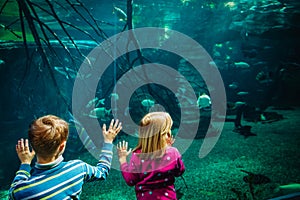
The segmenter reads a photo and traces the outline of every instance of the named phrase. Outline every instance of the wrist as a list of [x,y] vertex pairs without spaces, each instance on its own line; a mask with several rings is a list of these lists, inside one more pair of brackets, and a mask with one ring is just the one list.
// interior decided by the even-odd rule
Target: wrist
[[32,163],[27,161],[22,161],[21,164],[26,164],[30,165]]
[[121,165],[127,162],[126,158],[119,158],[119,162]]

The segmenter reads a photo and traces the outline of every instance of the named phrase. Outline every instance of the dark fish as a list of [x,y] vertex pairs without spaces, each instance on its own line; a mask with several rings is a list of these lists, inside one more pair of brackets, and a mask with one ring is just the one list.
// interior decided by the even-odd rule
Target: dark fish
[[4,65],[5,63],[5,61],[1,59],[0,60],[0,65]]
[[251,136],[257,136],[256,134],[251,132],[251,128],[253,127],[247,125],[245,126],[237,127],[232,131],[238,133],[240,133],[238,134],[245,136],[243,137],[247,138]]
[[260,174],[254,174],[254,173],[243,170],[240,170],[243,172],[249,174],[245,176],[244,175],[243,179],[246,183],[255,184],[264,184],[269,183],[271,182],[270,178],[267,177],[267,176]]

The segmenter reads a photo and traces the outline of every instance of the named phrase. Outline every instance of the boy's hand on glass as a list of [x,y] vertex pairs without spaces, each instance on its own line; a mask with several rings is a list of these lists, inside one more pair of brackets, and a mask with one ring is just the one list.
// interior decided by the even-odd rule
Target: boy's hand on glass
[[105,144],[106,143],[112,143],[114,139],[121,130],[122,128],[122,123],[117,119],[115,122],[114,119],[112,119],[109,127],[107,131],[106,128],[106,124],[103,124],[102,130],[104,139]]
[[130,148],[128,151],[128,142],[127,142],[123,140],[123,142],[119,142],[119,144],[117,144],[117,147],[119,159],[120,164],[126,163],[127,162],[126,160],[127,156],[131,153],[132,149]]
[[34,158],[35,154],[34,150],[30,151],[29,146],[29,144],[28,139],[25,139],[25,142],[23,138],[21,138],[16,145],[16,151],[19,158],[22,164],[31,164],[32,159]]

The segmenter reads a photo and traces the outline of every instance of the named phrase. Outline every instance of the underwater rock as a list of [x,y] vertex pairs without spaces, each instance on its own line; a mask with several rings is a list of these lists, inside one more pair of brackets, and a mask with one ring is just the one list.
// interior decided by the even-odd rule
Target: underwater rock
[[243,179],[246,183],[257,184],[264,184],[269,183],[271,182],[270,178],[267,177],[267,176],[260,174],[254,174],[254,173],[243,170],[240,170],[243,172],[249,174],[245,176],[244,175]]

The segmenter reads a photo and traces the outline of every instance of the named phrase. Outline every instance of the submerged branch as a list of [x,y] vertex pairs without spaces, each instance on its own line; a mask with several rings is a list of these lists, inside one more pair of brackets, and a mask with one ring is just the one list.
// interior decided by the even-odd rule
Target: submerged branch
[[[42,45],[40,39],[39,35],[34,23],[34,19],[29,10],[28,6],[24,0],[18,0],[19,7],[20,11],[20,13],[23,13],[27,21],[32,34],[34,38],[35,43],[37,44],[37,48],[39,53],[42,58],[44,65],[47,66],[47,70],[48,69],[55,88],[60,96],[61,96],[66,105],[69,105],[68,101],[66,99],[62,94],[59,88],[58,84],[56,80],[52,69],[51,68],[50,63],[47,56],[46,55],[45,50]],[[26,37],[25,35],[24,41],[26,41]],[[21,30],[24,31],[25,33],[25,30]]]
[[56,56],[56,52],[52,49],[54,48],[49,48],[49,46],[51,46],[49,38],[44,28],[46,28],[51,35],[55,38],[66,52],[71,59],[73,63],[75,63],[74,58],[74,57],[70,52],[66,45],[62,42],[55,32],[45,23],[40,20],[38,15],[37,15],[33,6],[35,6],[43,11],[44,11],[48,14],[51,15],[51,13],[45,9],[36,4],[31,2],[30,4],[29,4],[35,16],[35,18],[33,18],[39,25],[44,37],[45,37],[44,43],[45,42],[46,42],[49,49],[54,51],[52,51]]
[[86,12],[92,20],[96,26],[98,30],[102,35],[103,39],[107,39],[108,37],[106,33],[105,35],[105,33],[98,25],[96,20],[93,16],[84,5],[81,1],[77,0],[76,0],[79,4]]
[[23,38],[22,37],[15,33],[15,31],[10,28],[8,27],[10,26],[6,26],[2,24],[0,24],[0,28],[1,26],[4,30],[8,30],[9,31],[19,39]]
[[0,11],[0,15],[1,14],[6,5],[9,1],[10,0],[6,0],[1,7]]
[[66,0],[66,1],[79,16],[94,30],[96,34],[100,36],[104,39],[107,39],[107,35],[105,34],[103,30],[101,30],[93,16],[91,14],[83,4],[83,3],[77,0],[78,5],[86,11],[91,18],[92,20],[95,24],[97,28],[97,29],[85,18],[87,17],[85,17],[77,10],[76,6],[77,5],[72,3],[68,0]]
[[64,32],[72,43],[73,45],[76,49],[79,54],[83,57],[85,57],[81,52],[78,47],[74,41],[72,37],[66,29],[66,28],[63,24],[62,22],[57,15],[52,4],[48,1],[50,0],[46,0],[46,1],[52,12],[52,16],[56,19],[59,24]]
[[[25,27],[23,17],[23,13],[21,7],[19,6],[19,17],[21,25],[22,34],[23,38],[23,42],[25,50],[26,56],[27,60],[26,58],[26,63],[25,68],[26,66],[25,72],[22,79],[20,83],[19,90],[22,86],[22,84],[23,84],[29,70],[30,65],[28,64],[29,62],[29,53],[27,44],[26,35]],[[17,3],[19,4],[19,2]]]

